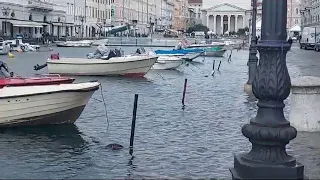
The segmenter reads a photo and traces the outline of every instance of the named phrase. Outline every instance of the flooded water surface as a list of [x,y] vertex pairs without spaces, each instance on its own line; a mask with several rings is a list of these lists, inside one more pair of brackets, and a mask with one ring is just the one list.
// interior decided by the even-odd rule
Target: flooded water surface
[[[249,152],[251,145],[241,133],[241,127],[256,115],[256,102],[247,97],[243,90],[244,85],[247,79],[247,67],[248,51],[234,52],[231,63],[222,58],[220,73],[216,71],[215,76],[211,76],[213,60],[216,60],[217,68],[220,58],[199,58],[193,63],[188,66],[184,65],[175,71],[158,71],[152,70],[143,78],[101,77],[76,77],[77,82],[92,80],[100,80],[102,88],[95,92],[81,116],[75,125],[65,126],[36,127],[0,130],[0,170],[2,178],[43,178],[90,179],[140,177],[165,178],[231,178],[229,170],[233,165],[233,153]],[[312,178],[320,177],[320,140],[320,133],[299,133],[297,138],[288,146],[288,152],[293,155],[304,164],[308,176]],[[44,63],[51,52],[43,50],[42,52],[15,53],[15,58],[10,60],[4,55],[0,59],[5,61],[13,71],[22,76],[31,76],[35,73],[47,73],[47,68],[38,72],[33,71],[33,65]],[[138,108],[135,133],[133,159],[128,152],[134,93],[139,95]],[[61,56],[70,57],[83,57],[89,52],[95,50],[84,48],[54,48]],[[288,54],[288,67],[293,77],[301,74],[300,70],[294,60],[290,61],[294,56]],[[185,104],[186,108],[182,110],[181,99],[185,77],[188,81]],[[117,151],[113,151],[105,147],[111,143],[117,143],[123,145],[124,149]],[[103,93],[107,108],[108,119],[106,117],[101,93]],[[134,52],[136,48],[122,48],[127,52]],[[287,118],[289,110],[287,105],[286,110]]]

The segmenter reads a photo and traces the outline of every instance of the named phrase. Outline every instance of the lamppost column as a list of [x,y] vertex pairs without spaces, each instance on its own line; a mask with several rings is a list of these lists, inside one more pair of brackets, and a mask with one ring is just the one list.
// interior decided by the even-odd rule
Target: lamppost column
[[296,129],[290,126],[290,122],[285,119],[283,111],[284,106],[284,100],[290,95],[291,83],[290,78],[286,64],[286,53],[290,48],[290,44],[286,41],[287,35],[286,27],[287,23],[287,0],[263,0],[262,9],[262,27],[261,40],[257,45],[260,57],[259,64],[257,68],[257,72],[252,85],[253,93],[258,100],[258,109],[256,117],[251,119],[250,124],[243,125],[242,130],[243,135],[248,138],[252,145],[252,150],[248,153],[236,155],[234,158],[234,168],[231,169],[233,179],[304,179],[304,166],[296,161],[296,159],[286,153],[286,146],[290,141],[296,137],[297,133]]
[[248,80],[246,84],[245,85],[245,90],[248,94],[252,94],[252,83],[254,79],[257,69],[257,64],[258,60],[257,56],[257,52],[256,41],[257,43],[256,34],[256,25],[257,7],[257,0],[252,0],[252,8],[251,31],[251,41],[249,50],[248,69]]

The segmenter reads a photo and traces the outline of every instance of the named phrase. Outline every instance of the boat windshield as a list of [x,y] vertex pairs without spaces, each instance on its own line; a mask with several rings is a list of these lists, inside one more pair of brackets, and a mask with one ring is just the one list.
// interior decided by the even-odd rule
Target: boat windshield
[[9,77],[8,74],[9,74],[8,69],[6,66],[6,64],[1,61],[0,62],[0,78],[5,78]]

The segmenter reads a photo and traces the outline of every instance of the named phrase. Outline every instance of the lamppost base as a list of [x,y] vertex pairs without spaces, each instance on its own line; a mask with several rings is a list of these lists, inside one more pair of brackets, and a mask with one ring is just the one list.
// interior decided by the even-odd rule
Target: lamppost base
[[238,155],[234,156],[234,168],[230,169],[232,175],[232,179],[234,180],[238,180],[261,179],[283,179],[300,180],[304,180],[308,179],[304,174],[304,166],[301,164],[297,162],[295,166],[292,166],[274,163],[263,163],[251,162],[243,159],[243,156],[246,156],[246,154],[240,154],[242,155]]
[[246,83],[245,85],[244,83],[244,92],[248,94],[249,95],[253,95],[252,86],[252,84],[250,84]]

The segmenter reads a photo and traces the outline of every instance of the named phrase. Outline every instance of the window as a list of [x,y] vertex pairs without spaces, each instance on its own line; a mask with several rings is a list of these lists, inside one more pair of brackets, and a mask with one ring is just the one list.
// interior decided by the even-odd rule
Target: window
[[296,14],[299,14],[299,10],[300,9],[296,8]]

